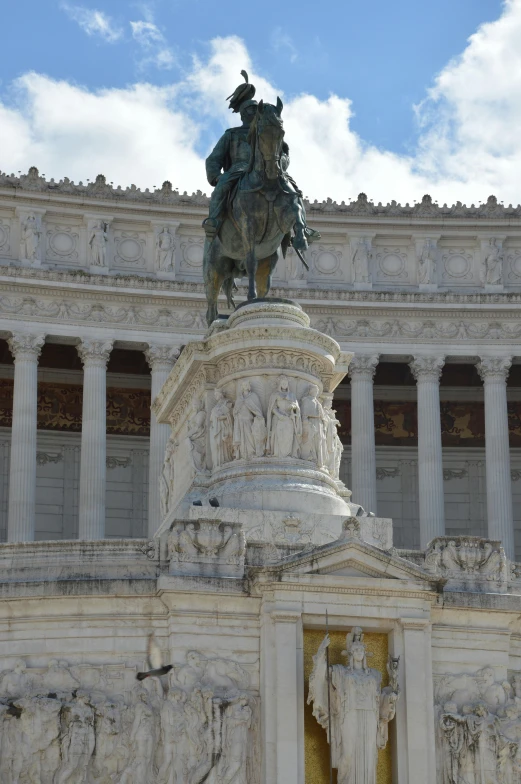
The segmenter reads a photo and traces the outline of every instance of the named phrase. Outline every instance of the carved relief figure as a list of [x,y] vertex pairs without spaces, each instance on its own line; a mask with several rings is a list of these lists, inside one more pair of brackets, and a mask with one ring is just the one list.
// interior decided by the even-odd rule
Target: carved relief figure
[[498,285],[502,283],[502,266],[503,256],[500,241],[491,239],[484,253],[484,258],[482,272],[482,282],[488,285]]
[[173,493],[174,481],[174,463],[176,447],[177,445],[175,440],[172,435],[168,440],[165,452],[165,457],[162,470],[160,477],[160,492],[161,518],[163,519],[168,513],[170,505],[170,500]]
[[130,734],[131,759],[129,764],[120,779],[120,784],[134,784],[139,781],[145,784],[155,781],[153,759],[157,740],[156,735],[156,714],[149,700],[147,691],[143,689],[137,692],[134,710],[134,719]]
[[369,268],[370,250],[370,241],[366,238],[360,238],[356,247],[353,258],[354,276],[354,281],[360,283],[366,283],[370,282],[370,272]]
[[233,411],[234,420],[233,439],[233,446],[235,459],[250,459],[257,454],[259,443],[256,447],[253,429],[254,419],[263,420],[257,423],[257,429],[265,423],[259,398],[257,394],[252,391],[250,381],[244,380],[239,383],[239,389]]
[[214,470],[229,462],[233,459],[232,447],[233,435],[233,423],[231,411],[232,406],[231,401],[227,400],[220,388],[214,390],[215,404],[211,412],[210,419],[210,441],[212,460],[212,465]]
[[252,720],[252,711],[248,703],[248,698],[240,697],[232,702],[226,707],[223,720],[222,743],[222,755],[218,765],[217,772],[218,780],[224,784],[248,784],[247,773],[247,753],[249,736]]
[[175,241],[174,237],[170,232],[168,227],[163,227],[162,231],[158,235],[156,241],[156,252],[157,270],[164,272],[171,272],[173,269],[174,259]]
[[39,259],[39,245],[40,237],[42,233],[38,225],[36,218],[34,214],[30,214],[21,225],[21,239],[20,244],[21,258],[27,260],[34,261]]
[[343,653],[348,656],[348,665],[334,665],[329,668],[331,683],[331,728],[329,724],[326,651],[331,639],[326,635],[317,653],[313,658],[313,669],[310,676],[308,703],[313,703],[313,714],[321,726],[326,729],[331,746],[333,766],[338,770],[338,784],[376,784],[377,749],[384,748],[387,742],[387,725],[394,716],[396,702],[400,694],[391,687],[381,690],[381,673],[367,666],[367,657],[362,630],[356,626],[346,638],[347,650]]
[[422,284],[430,284],[436,282],[436,242],[431,238],[425,238],[418,260],[418,282]]
[[90,261],[91,265],[104,267],[106,264],[106,247],[108,240],[108,236],[106,226],[100,219],[94,223],[88,242],[90,249]]
[[13,669],[4,671],[0,675],[0,700],[6,701],[15,699],[24,695],[30,683],[30,679],[24,659],[17,659]]
[[268,449],[270,454],[278,458],[291,457],[299,458],[300,453],[300,444],[302,436],[302,423],[299,404],[290,391],[288,376],[282,375],[278,378],[276,391],[270,397],[267,416],[268,440]]
[[171,688],[161,708],[161,737],[163,749],[163,762],[159,772],[158,779],[166,784],[185,784],[185,759],[186,733],[187,728],[185,714],[186,694],[182,691]]
[[187,438],[189,440],[193,466],[196,471],[204,471],[206,468],[206,415],[204,399],[200,397],[194,404],[191,415],[188,421]]
[[302,398],[300,404],[302,424],[301,458],[315,462],[318,468],[325,470],[327,464],[325,436],[326,417],[322,405],[318,399],[319,389],[316,385],[310,384],[307,395]]
[[55,784],[82,784],[86,781],[87,767],[95,747],[94,718],[94,713],[85,694],[77,697],[64,706],[62,720],[63,724],[61,746],[62,764],[55,778]]
[[336,417],[336,413],[332,408],[332,399],[328,397],[325,401],[324,406],[324,411],[326,418],[326,451],[327,461],[326,466],[330,474],[334,479],[338,480],[339,478],[341,460],[343,452],[343,445],[338,433],[338,427],[340,423]]

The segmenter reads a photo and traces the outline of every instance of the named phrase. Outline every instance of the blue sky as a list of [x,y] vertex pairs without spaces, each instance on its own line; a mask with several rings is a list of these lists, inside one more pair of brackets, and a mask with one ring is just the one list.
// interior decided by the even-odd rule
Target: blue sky
[[287,138],[292,148],[292,169],[310,197],[348,199],[364,188],[376,199],[416,200],[427,187],[440,200],[484,201],[491,187],[501,199],[516,200],[521,171],[521,143],[514,138],[513,125],[521,116],[521,0],[439,0],[435,2],[334,0],[327,3],[266,0],[263,4],[234,0],[159,0],[133,3],[120,0],[21,0],[11,4],[2,42],[2,78],[0,82],[0,121],[6,132],[0,151],[0,169],[15,171],[33,163],[49,176],[88,179],[102,170],[117,182],[152,187],[168,177],[182,189],[205,188],[202,160],[221,129],[234,121],[226,112],[224,99],[239,80],[240,67],[248,67],[261,95],[271,99],[279,92],[284,98]]

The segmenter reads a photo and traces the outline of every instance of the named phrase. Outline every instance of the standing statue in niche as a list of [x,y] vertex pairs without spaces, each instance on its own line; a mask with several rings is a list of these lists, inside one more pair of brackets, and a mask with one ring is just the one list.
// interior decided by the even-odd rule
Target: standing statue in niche
[[418,261],[418,282],[422,284],[431,284],[436,282],[436,242],[431,238],[425,238]]
[[106,247],[108,239],[107,226],[103,221],[99,220],[94,223],[88,242],[90,249],[90,262],[92,266],[106,267]]
[[22,224],[21,229],[21,239],[20,244],[21,254],[21,258],[30,261],[35,261],[39,259],[39,245],[40,237],[42,233],[35,217],[32,213]]
[[187,437],[190,444],[191,455],[194,469],[198,472],[206,470],[206,415],[204,399],[200,397],[194,404],[191,415],[188,421],[187,432]]
[[370,255],[370,244],[368,239],[364,238],[360,238],[356,247],[353,258],[354,276],[354,282],[359,283],[369,283],[370,279],[369,261]]
[[[394,716],[396,702],[399,694],[398,690],[394,691],[391,686],[381,689],[381,672],[367,667],[367,656],[362,629],[356,626],[346,638],[347,650],[343,652],[348,658],[348,665],[333,665],[329,667],[330,689],[330,713],[328,709],[328,677],[326,652],[331,639],[326,635],[317,653],[313,658],[313,669],[310,676],[308,702],[313,704],[313,715],[328,734],[328,740],[331,744],[332,762],[338,773],[337,784],[376,784],[376,777],[378,749],[384,748],[387,741],[387,725]],[[329,727],[329,714],[332,718]]]
[[485,251],[482,273],[482,280],[484,284],[491,285],[500,285],[502,282],[502,266],[503,256],[500,243],[496,240],[490,239],[488,247]]
[[169,231],[168,227],[163,227],[162,231],[158,234],[156,242],[156,254],[157,270],[164,272],[172,272],[174,263],[175,238]]
[[324,403],[324,411],[326,418],[326,448],[327,462],[326,466],[333,479],[338,480],[340,471],[340,465],[343,452],[343,445],[338,433],[339,420],[335,416],[336,412],[332,408],[332,400],[329,396]]
[[[250,459],[257,455],[262,448],[262,442],[258,440],[265,427],[265,423],[259,398],[257,394],[252,391],[250,381],[244,380],[239,383],[239,388],[233,411],[234,422],[233,437],[233,446],[235,459]],[[254,434],[255,430],[257,434],[257,445]]]
[[210,442],[213,470],[216,470],[233,459],[233,423],[231,411],[232,406],[231,401],[228,400],[221,389],[217,388],[214,391],[214,397],[215,403],[210,415]]
[[318,386],[313,384],[309,385],[307,395],[302,398],[300,403],[302,422],[302,434],[301,455],[302,459],[309,460],[315,462],[318,468],[323,470],[327,470],[326,442],[325,434],[326,418],[322,404],[318,399],[319,390]]
[[298,458],[300,454],[300,444],[302,436],[302,424],[299,405],[289,388],[289,381],[286,375],[282,375],[278,378],[276,391],[270,397],[267,416],[268,440],[268,446],[269,454],[279,458],[291,457]]

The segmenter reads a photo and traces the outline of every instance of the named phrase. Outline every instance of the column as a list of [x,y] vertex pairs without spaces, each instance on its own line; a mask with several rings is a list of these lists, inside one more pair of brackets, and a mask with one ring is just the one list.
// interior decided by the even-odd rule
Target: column
[[33,541],[35,533],[36,458],[37,418],[37,375],[38,359],[46,337],[42,334],[13,333],[8,342],[15,364],[11,445],[8,516],[8,541],[13,542]]
[[488,538],[502,541],[506,556],[515,561],[512,495],[511,481],[506,383],[511,364],[511,358],[482,358],[476,367],[484,383],[485,418],[486,475]]
[[409,365],[417,383],[418,454],[419,494],[420,534],[420,547],[423,551],[433,538],[445,535],[444,497],[439,390],[439,382],[444,362],[444,357],[416,357]]
[[[155,415],[151,410],[150,431],[149,470],[149,485],[148,492],[149,496],[148,513],[148,536],[153,537],[161,523],[161,512],[159,482],[164,460],[166,446],[170,435],[171,429],[168,424],[158,424]],[[145,352],[146,359],[151,369],[151,402],[154,401],[166,380],[179,355],[179,349],[167,346],[149,345]]]
[[375,440],[374,422],[373,379],[379,358],[378,354],[371,355],[356,355],[349,364],[349,374],[351,381],[351,426],[352,496],[353,502],[359,504],[368,512],[377,513]]
[[109,340],[83,340],[77,349],[84,366],[81,455],[80,468],[79,517],[79,540],[96,540],[103,539],[105,535],[106,453],[106,369],[113,343]]

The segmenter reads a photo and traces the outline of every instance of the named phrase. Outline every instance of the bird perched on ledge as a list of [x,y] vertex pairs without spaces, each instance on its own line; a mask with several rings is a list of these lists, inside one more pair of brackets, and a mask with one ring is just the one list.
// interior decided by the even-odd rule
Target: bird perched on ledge
[[147,658],[149,670],[145,672],[139,672],[135,675],[137,680],[141,681],[149,677],[160,677],[168,673],[173,667],[173,665],[163,665],[161,652],[153,633],[149,635],[147,650]]

